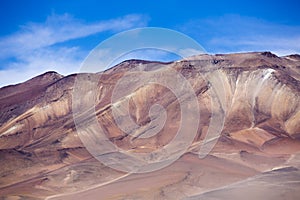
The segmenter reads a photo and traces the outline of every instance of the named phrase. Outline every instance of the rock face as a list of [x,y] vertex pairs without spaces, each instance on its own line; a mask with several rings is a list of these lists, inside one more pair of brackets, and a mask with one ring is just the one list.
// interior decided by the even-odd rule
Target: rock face
[[[0,88],[0,164],[0,197],[7,199],[96,199],[100,194],[103,199],[192,199],[213,198],[214,194],[232,199],[232,195],[226,194],[225,186],[245,179],[277,168],[285,169],[292,166],[293,182],[300,179],[299,169],[300,165],[299,153],[300,149],[300,55],[294,55],[279,57],[269,52],[220,55],[199,55],[175,62],[165,63],[136,60],[125,61],[106,71],[95,74],[78,74],[64,77],[54,72],[49,72],[17,85]],[[148,173],[132,174],[114,169],[104,165],[92,156],[78,135],[74,120],[74,102],[78,101],[83,105],[91,99],[87,92],[73,99],[77,79],[96,80],[95,107],[96,118],[109,140],[125,152],[146,153],[162,148],[172,141],[181,125],[182,119],[191,124],[185,124],[185,135],[192,134],[192,127],[196,123],[198,127],[186,152],[178,160],[168,167]],[[180,101],[172,89],[156,83],[142,85],[136,89],[135,84],[143,73],[152,73],[154,77],[164,77],[168,84],[175,85],[176,80],[167,76],[170,70],[180,73],[193,89],[199,108],[199,120],[187,117],[181,112],[183,100],[191,108],[190,96],[183,96]],[[121,112],[118,119],[114,118],[113,107],[123,105],[124,101],[128,107],[130,117],[137,126],[129,126]],[[212,142],[216,143],[206,157],[200,159],[198,155],[205,144]],[[280,175],[276,174],[276,178],[266,178],[266,184],[276,181],[280,189]],[[165,115],[157,116],[157,110],[151,108],[155,104],[159,104],[158,110],[165,108]],[[87,114],[85,117],[79,116],[81,125],[88,124],[89,118]],[[227,190],[239,192],[246,189],[237,189],[234,184]],[[296,199],[297,194],[290,194],[294,191],[289,188],[287,196]],[[124,94],[114,93],[119,84]],[[271,188],[267,186],[266,192],[261,196],[266,198]],[[284,171],[284,176],[288,182],[289,172]],[[127,76],[126,82],[119,82],[123,76]],[[290,187],[299,188],[299,181]],[[165,121],[162,127],[158,127],[161,120]],[[215,193],[205,193],[214,189]],[[131,70],[136,67],[143,70]],[[126,132],[120,126],[126,127]],[[189,110],[198,110],[193,107]]]

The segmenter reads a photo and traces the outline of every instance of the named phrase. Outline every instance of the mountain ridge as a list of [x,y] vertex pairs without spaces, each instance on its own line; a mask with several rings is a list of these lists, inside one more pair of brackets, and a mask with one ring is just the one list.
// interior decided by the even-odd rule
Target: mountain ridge
[[[133,197],[140,199],[165,199],[184,198],[185,194],[190,192],[190,196],[247,178],[281,166],[300,168],[296,158],[300,149],[300,55],[292,55],[279,57],[269,52],[252,52],[247,53],[210,55],[203,54],[172,62],[156,62],[137,60],[124,61],[114,67],[103,72],[78,74],[63,76],[55,72],[48,72],[20,84],[0,88],[0,152],[3,166],[0,171],[0,196],[5,197],[48,199],[74,199],[73,193],[79,190],[91,198],[98,190],[104,197],[118,199]],[[157,84],[144,85],[130,93],[129,107],[131,118],[139,125],[139,129],[129,127],[130,135],[122,132],[116,123],[111,108],[116,104],[122,104],[122,98],[112,102],[113,91],[122,77],[129,77],[123,82],[129,91],[134,88],[134,78],[146,73],[161,74],[168,78],[168,73],[172,70],[181,74],[188,81],[195,92],[201,115],[197,132],[190,148],[173,164],[161,170],[151,172],[154,178],[148,179],[146,174],[124,176],[126,173],[107,167],[95,159],[78,136],[73,114],[74,89],[77,79],[90,80],[97,80],[95,111],[97,120],[105,129],[107,138],[126,152],[147,153],[164,146],[171,141],[180,125],[180,103],[170,89]],[[151,117],[147,114],[154,103],[162,104],[168,115],[166,122],[158,134],[147,138],[137,138],[143,131],[151,129]],[[215,111],[217,117],[224,117],[224,125],[220,136],[213,149],[205,158],[201,159],[197,156],[207,137],[215,141],[209,134],[210,122]],[[144,185],[139,180],[151,183],[159,182],[160,186],[145,191],[139,184]],[[83,104],[89,100],[88,94],[80,94]],[[115,179],[109,186],[93,187]],[[219,99],[219,104],[213,104],[214,93]],[[128,193],[121,194],[122,187],[128,187]],[[136,189],[126,186],[126,182],[136,185]],[[177,80],[167,79],[172,84]],[[88,124],[88,120],[83,120],[83,125]],[[175,196],[170,192],[178,190]],[[218,183],[219,177],[223,177],[222,181]],[[169,178],[174,176],[174,182]],[[211,179],[211,184],[205,185]],[[114,185],[118,186],[113,190]]]

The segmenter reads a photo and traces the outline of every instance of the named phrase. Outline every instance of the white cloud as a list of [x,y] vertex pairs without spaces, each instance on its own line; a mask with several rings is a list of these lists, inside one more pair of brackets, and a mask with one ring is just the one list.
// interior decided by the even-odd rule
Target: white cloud
[[137,27],[145,26],[148,20],[147,17],[140,15],[128,15],[120,18],[92,23],[86,23],[67,14],[63,15],[52,15],[48,17],[44,23],[29,23],[21,27],[19,31],[11,35],[0,38],[0,59],[2,59],[2,64],[0,72],[0,86],[17,83],[28,79],[34,76],[42,73],[48,70],[54,70],[65,75],[79,71],[80,64],[88,53],[88,52],[79,47],[63,45],[64,43],[74,39],[83,38],[107,31],[111,31],[115,32]]
[[9,63],[7,68],[0,70],[0,86],[4,86],[8,84],[14,84],[25,81],[44,72],[49,71],[56,71],[62,74],[69,74],[74,73],[78,71],[82,56],[79,49],[75,47],[71,48],[52,48],[45,48],[39,49],[25,53],[19,56],[17,62]]
[[300,27],[298,26],[273,23],[256,18],[237,15],[224,15],[226,16],[212,18],[192,20],[181,27],[181,30],[195,38],[210,52],[215,53],[220,53],[254,51],[271,51],[280,55],[283,55],[300,52]]
[[21,28],[21,30],[16,33],[6,37],[0,39],[0,56],[9,56],[12,54],[21,54],[26,51],[49,46],[71,40],[84,37],[98,33],[111,30],[115,31],[119,31],[128,29],[134,27],[144,26],[147,20],[144,16],[136,15],[128,15],[121,18],[114,19],[87,24],[67,14],[63,15],[52,15],[48,17],[45,23],[29,23]]

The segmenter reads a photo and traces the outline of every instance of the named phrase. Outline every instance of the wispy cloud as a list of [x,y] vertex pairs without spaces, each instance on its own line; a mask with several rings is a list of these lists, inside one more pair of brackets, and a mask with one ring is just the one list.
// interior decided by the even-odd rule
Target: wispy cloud
[[215,53],[220,52],[224,53],[246,51],[272,51],[280,55],[296,53],[300,53],[300,27],[296,26],[273,23],[253,17],[246,17],[238,15],[224,15],[226,16],[203,19],[192,20],[180,27],[181,30],[195,38],[210,52]]
[[7,36],[0,38],[0,62],[2,66],[0,66],[0,86],[16,83],[26,80],[36,75],[48,70],[55,70],[63,74],[68,74],[78,71],[81,62],[87,54],[88,52],[77,46],[63,45],[67,42],[76,39],[82,38],[108,31],[116,32],[132,28],[146,26],[148,19],[146,16],[140,15],[129,15],[119,18],[91,23],[87,23],[81,20],[74,18],[68,14],[60,15],[54,15],[49,16],[44,23],[37,23],[31,22],[25,25],[21,26],[17,32]]

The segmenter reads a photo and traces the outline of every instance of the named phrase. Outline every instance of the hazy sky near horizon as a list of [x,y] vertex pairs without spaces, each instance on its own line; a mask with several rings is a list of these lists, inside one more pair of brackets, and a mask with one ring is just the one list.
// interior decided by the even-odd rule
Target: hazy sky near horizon
[[[1,2],[0,23],[0,86],[18,83],[49,70],[53,70],[65,75],[79,71],[81,63],[91,50],[102,41],[119,32],[140,27],[160,27],[172,29],[186,34],[201,44],[208,53],[222,53],[256,51],[271,51],[279,55],[300,53],[300,1],[262,1],[254,0],[245,2],[236,0],[204,1],[177,0],[163,1],[156,0],[148,1],[126,0],[122,1],[70,0],[46,0],[42,1],[26,0],[22,1],[12,0]],[[161,60],[167,59],[162,55],[151,52],[142,55],[134,54],[135,58]]]

